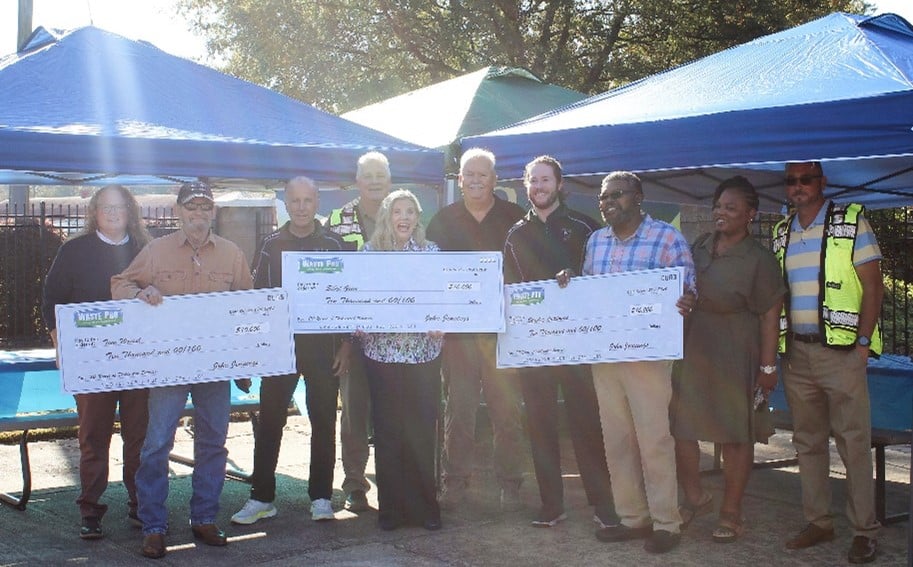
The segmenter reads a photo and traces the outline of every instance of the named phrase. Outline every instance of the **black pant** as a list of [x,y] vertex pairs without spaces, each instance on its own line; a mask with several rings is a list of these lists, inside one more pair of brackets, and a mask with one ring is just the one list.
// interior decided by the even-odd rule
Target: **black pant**
[[436,425],[439,416],[441,391],[440,358],[421,364],[382,363],[366,358],[366,368],[370,387],[375,438],[375,465],[378,490],[379,518],[420,525],[427,521],[440,519],[440,512],[436,496],[435,460]]
[[557,397],[559,383],[563,392],[569,430],[581,477],[589,503],[593,505],[608,504],[612,502],[610,479],[606,462],[598,405],[589,366],[576,365],[548,367],[524,368],[520,370],[520,380],[526,408],[527,424],[532,456],[543,507],[552,510],[563,510],[563,486],[559,442],[558,406]]
[[[296,359],[298,372],[304,376],[306,391],[306,405],[311,427],[311,449],[308,493],[311,500],[322,499],[331,499],[335,461],[337,407],[339,380],[332,374],[333,348],[333,337],[329,335],[296,335]],[[256,432],[254,454],[254,470],[252,476],[251,498],[263,502],[272,502],[275,498],[276,479],[275,475],[283,431],[287,421],[289,404],[299,378],[299,374],[265,377],[261,382],[259,424]]]

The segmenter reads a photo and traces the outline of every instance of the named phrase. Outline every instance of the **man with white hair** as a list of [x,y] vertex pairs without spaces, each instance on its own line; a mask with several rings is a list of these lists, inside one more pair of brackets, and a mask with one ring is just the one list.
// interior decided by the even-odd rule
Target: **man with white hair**
[[[522,480],[521,461],[522,433],[519,392],[516,369],[497,370],[495,358],[497,335],[493,333],[452,334],[446,336],[443,353],[442,370],[447,396],[444,421],[443,483],[441,502],[442,507],[455,507],[465,501],[473,464],[476,416],[482,388],[493,430],[495,470],[501,488],[500,507],[507,512],[521,508],[519,489]],[[463,199],[443,208],[431,219],[426,236],[446,251],[503,251],[508,229],[524,215],[523,209],[514,203],[495,197],[494,190],[497,178],[495,171],[495,156],[486,150],[474,148],[464,153],[461,159],[459,180]]]
[[[342,459],[345,477],[342,487],[347,496],[346,507],[349,511],[358,512],[370,509],[366,493],[371,487],[364,473],[369,456],[370,393],[364,367],[364,356],[359,344],[354,344],[350,350],[349,372],[340,376],[340,389],[342,405],[340,420],[340,440],[342,448]],[[377,215],[382,201],[389,194],[392,187],[392,179],[388,159],[381,152],[371,151],[361,156],[357,161],[356,183],[359,193],[358,197],[331,212],[326,222],[326,228],[342,237],[349,250],[360,250],[373,234]]]

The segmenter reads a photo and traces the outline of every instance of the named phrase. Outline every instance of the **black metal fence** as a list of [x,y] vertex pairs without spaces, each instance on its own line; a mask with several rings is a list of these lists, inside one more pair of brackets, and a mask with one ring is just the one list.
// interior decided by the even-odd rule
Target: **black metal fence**
[[[41,296],[45,277],[59,247],[65,239],[82,229],[86,206],[48,206],[42,201],[23,210],[0,210],[0,348],[29,348],[50,345],[49,338],[40,314]],[[905,208],[868,211],[868,216],[877,235],[884,257],[882,264],[885,286],[881,323],[884,336],[885,352],[909,356],[913,348],[913,287],[913,254],[907,254],[913,242],[913,210]],[[171,207],[144,207],[141,212],[153,236],[160,236],[177,229],[178,222]],[[757,236],[768,244],[773,226],[782,217],[765,213],[755,224]],[[258,243],[275,228],[272,217],[258,214],[254,228]]]
[[[49,205],[42,201],[23,208],[0,208],[0,349],[17,349],[50,346],[50,339],[41,316],[42,292],[46,275],[62,243],[69,237],[79,232],[84,224],[86,207],[77,205]],[[179,224],[172,207],[141,207],[141,213],[151,234],[155,237],[167,234],[178,228]],[[259,243],[274,227],[272,218],[258,213],[254,228]]]

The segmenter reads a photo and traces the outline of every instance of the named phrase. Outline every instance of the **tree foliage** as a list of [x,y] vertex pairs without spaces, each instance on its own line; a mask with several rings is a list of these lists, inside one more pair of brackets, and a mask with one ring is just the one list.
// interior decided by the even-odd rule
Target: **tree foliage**
[[179,9],[192,20],[194,28],[207,39],[210,55],[224,62],[227,72],[331,111],[342,112],[491,65],[525,67],[546,81],[593,95],[659,71],[761,36],[794,26],[835,11],[862,13],[871,8],[862,0],[322,0],[181,0]]

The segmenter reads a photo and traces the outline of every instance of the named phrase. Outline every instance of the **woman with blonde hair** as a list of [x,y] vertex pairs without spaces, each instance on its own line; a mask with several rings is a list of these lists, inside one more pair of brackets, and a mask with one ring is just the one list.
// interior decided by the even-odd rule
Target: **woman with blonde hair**
[[[100,189],[91,197],[86,212],[85,225],[78,235],[66,241],[59,250],[46,278],[42,311],[53,342],[57,346],[55,306],[59,304],[111,300],[110,278],[124,270],[151,238],[144,225],[137,202],[129,190],[119,185],[108,185]],[[124,466],[123,479],[128,495],[127,519],[134,527],[141,527],[137,514],[135,476],[148,422],[147,403],[148,389],[76,394],[79,429],[80,463],[79,468],[81,491],[76,501],[81,513],[80,538],[85,539],[99,539],[104,536],[101,523],[108,506],[99,502],[108,484],[109,449],[117,410],[119,405]]]
[[[375,437],[375,460],[378,491],[378,522],[381,529],[392,530],[402,525],[418,525],[430,530],[441,529],[440,512],[436,496],[435,457],[435,441],[441,391],[440,358],[443,336],[440,332],[418,333],[365,333],[360,331],[355,334],[362,340],[372,403]],[[406,190],[397,190],[390,193],[381,204],[374,233],[363,251],[434,252],[440,250],[436,244],[426,239],[420,218],[421,207],[415,195]]]

